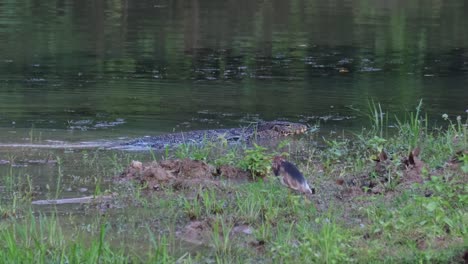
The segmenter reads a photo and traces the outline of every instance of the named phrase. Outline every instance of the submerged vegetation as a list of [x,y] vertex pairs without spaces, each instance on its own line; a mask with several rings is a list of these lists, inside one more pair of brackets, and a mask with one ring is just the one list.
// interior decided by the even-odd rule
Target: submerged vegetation
[[[183,187],[163,186],[157,190],[149,190],[136,183],[108,183],[135,159],[150,161],[161,157],[158,153],[133,153],[97,151],[79,151],[81,159],[67,160],[65,153],[54,164],[54,176],[43,186],[38,186],[33,176],[17,175],[13,165],[17,157],[10,157],[9,170],[1,177],[0,230],[0,262],[5,263],[133,263],[137,262],[160,263],[271,263],[370,263],[374,262],[401,263],[433,263],[462,262],[467,253],[468,197],[468,118],[443,116],[446,127],[429,128],[427,117],[421,116],[421,103],[415,112],[399,119],[384,112],[379,104],[369,103],[371,127],[356,135],[348,136],[324,135],[323,144],[316,145],[316,138],[305,137],[295,141],[283,141],[273,147],[240,145],[230,146],[221,139],[217,142],[206,142],[202,145],[182,145],[173,150],[167,149],[162,155],[161,159],[183,158],[202,160],[215,166],[228,165],[245,169],[255,176],[251,181],[236,181],[221,178],[215,185],[196,185]],[[270,172],[272,156],[283,152],[287,153],[317,190],[316,194],[308,198],[282,187]],[[31,202],[39,197],[52,198],[62,197],[69,186],[89,185],[96,196],[106,192],[118,192],[116,199],[108,203],[71,205],[31,206]],[[67,167],[73,164],[78,166],[90,176],[84,178],[68,177]]]

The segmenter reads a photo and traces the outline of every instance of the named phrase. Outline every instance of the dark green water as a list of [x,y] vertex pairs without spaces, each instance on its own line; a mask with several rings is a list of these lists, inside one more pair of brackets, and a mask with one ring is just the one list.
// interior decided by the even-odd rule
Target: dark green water
[[57,139],[70,141],[108,139],[166,133],[170,131],[245,125],[249,121],[279,119],[315,123],[322,117],[322,125],[334,128],[359,127],[364,118],[349,108],[365,109],[369,97],[380,103],[389,111],[401,113],[415,108],[420,98],[424,99],[424,109],[436,119],[444,113],[454,116],[463,114],[468,107],[468,4],[465,0],[440,1],[325,1],[321,0],[223,1],[192,0],[188,1],[99,1],[38,1],[0,1],[0,142],[5,143]]

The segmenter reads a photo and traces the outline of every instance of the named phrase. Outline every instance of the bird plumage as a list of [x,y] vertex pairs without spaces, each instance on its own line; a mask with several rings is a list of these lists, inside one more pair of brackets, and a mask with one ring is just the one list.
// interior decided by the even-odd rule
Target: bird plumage
[[310,188],[306,180],[302,174],[299,170],[294,164],[290,162],[285,160],[282,156],[276,156],[273,161],[273,165],[272,168],[275,175],[280,177],[280,180],[282,184],[294,190],[304,193],[308,193],[312,194],[315,193],[315,190]]

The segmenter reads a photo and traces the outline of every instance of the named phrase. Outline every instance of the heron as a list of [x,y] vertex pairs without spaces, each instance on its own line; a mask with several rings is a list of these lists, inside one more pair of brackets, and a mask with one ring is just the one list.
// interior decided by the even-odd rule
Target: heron
[[302,174],[299,170],[294,164],[290,162],[285,160],[282,156],[276,156],[273,160],[273,164],[272,168],[275,176],[280,176],[280,180],[282,184],[292,189],[300,192],[306,194],[314,194],[316,189],[310,188],[306,180]]

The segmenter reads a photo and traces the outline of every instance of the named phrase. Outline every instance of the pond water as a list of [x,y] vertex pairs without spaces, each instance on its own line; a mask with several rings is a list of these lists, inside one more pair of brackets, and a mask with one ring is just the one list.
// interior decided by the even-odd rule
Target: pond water
[[382,103],[386,110],[397,113],[414,110],[420,99],[424,100],[424,110],[437,119],[441,114],[460,115],[468,108],[468,5],[465,0],[442,1],[346,1],[297,0],[289,1],[212,1],[203,0],[181,1],[146,0],[134,1],[73,1],[69,0],[47,1],[24,0],[19,2],[0,0],[0,143],[19,143],[55,140],[73,141],[130,138],[146,135],[155,135],[173,131],[241,126],[253,121],[280,119],[315,124],[320,119],[323,126],[335,129],[360,127],[365,118],[353,109],[365,110],[369,99]]

